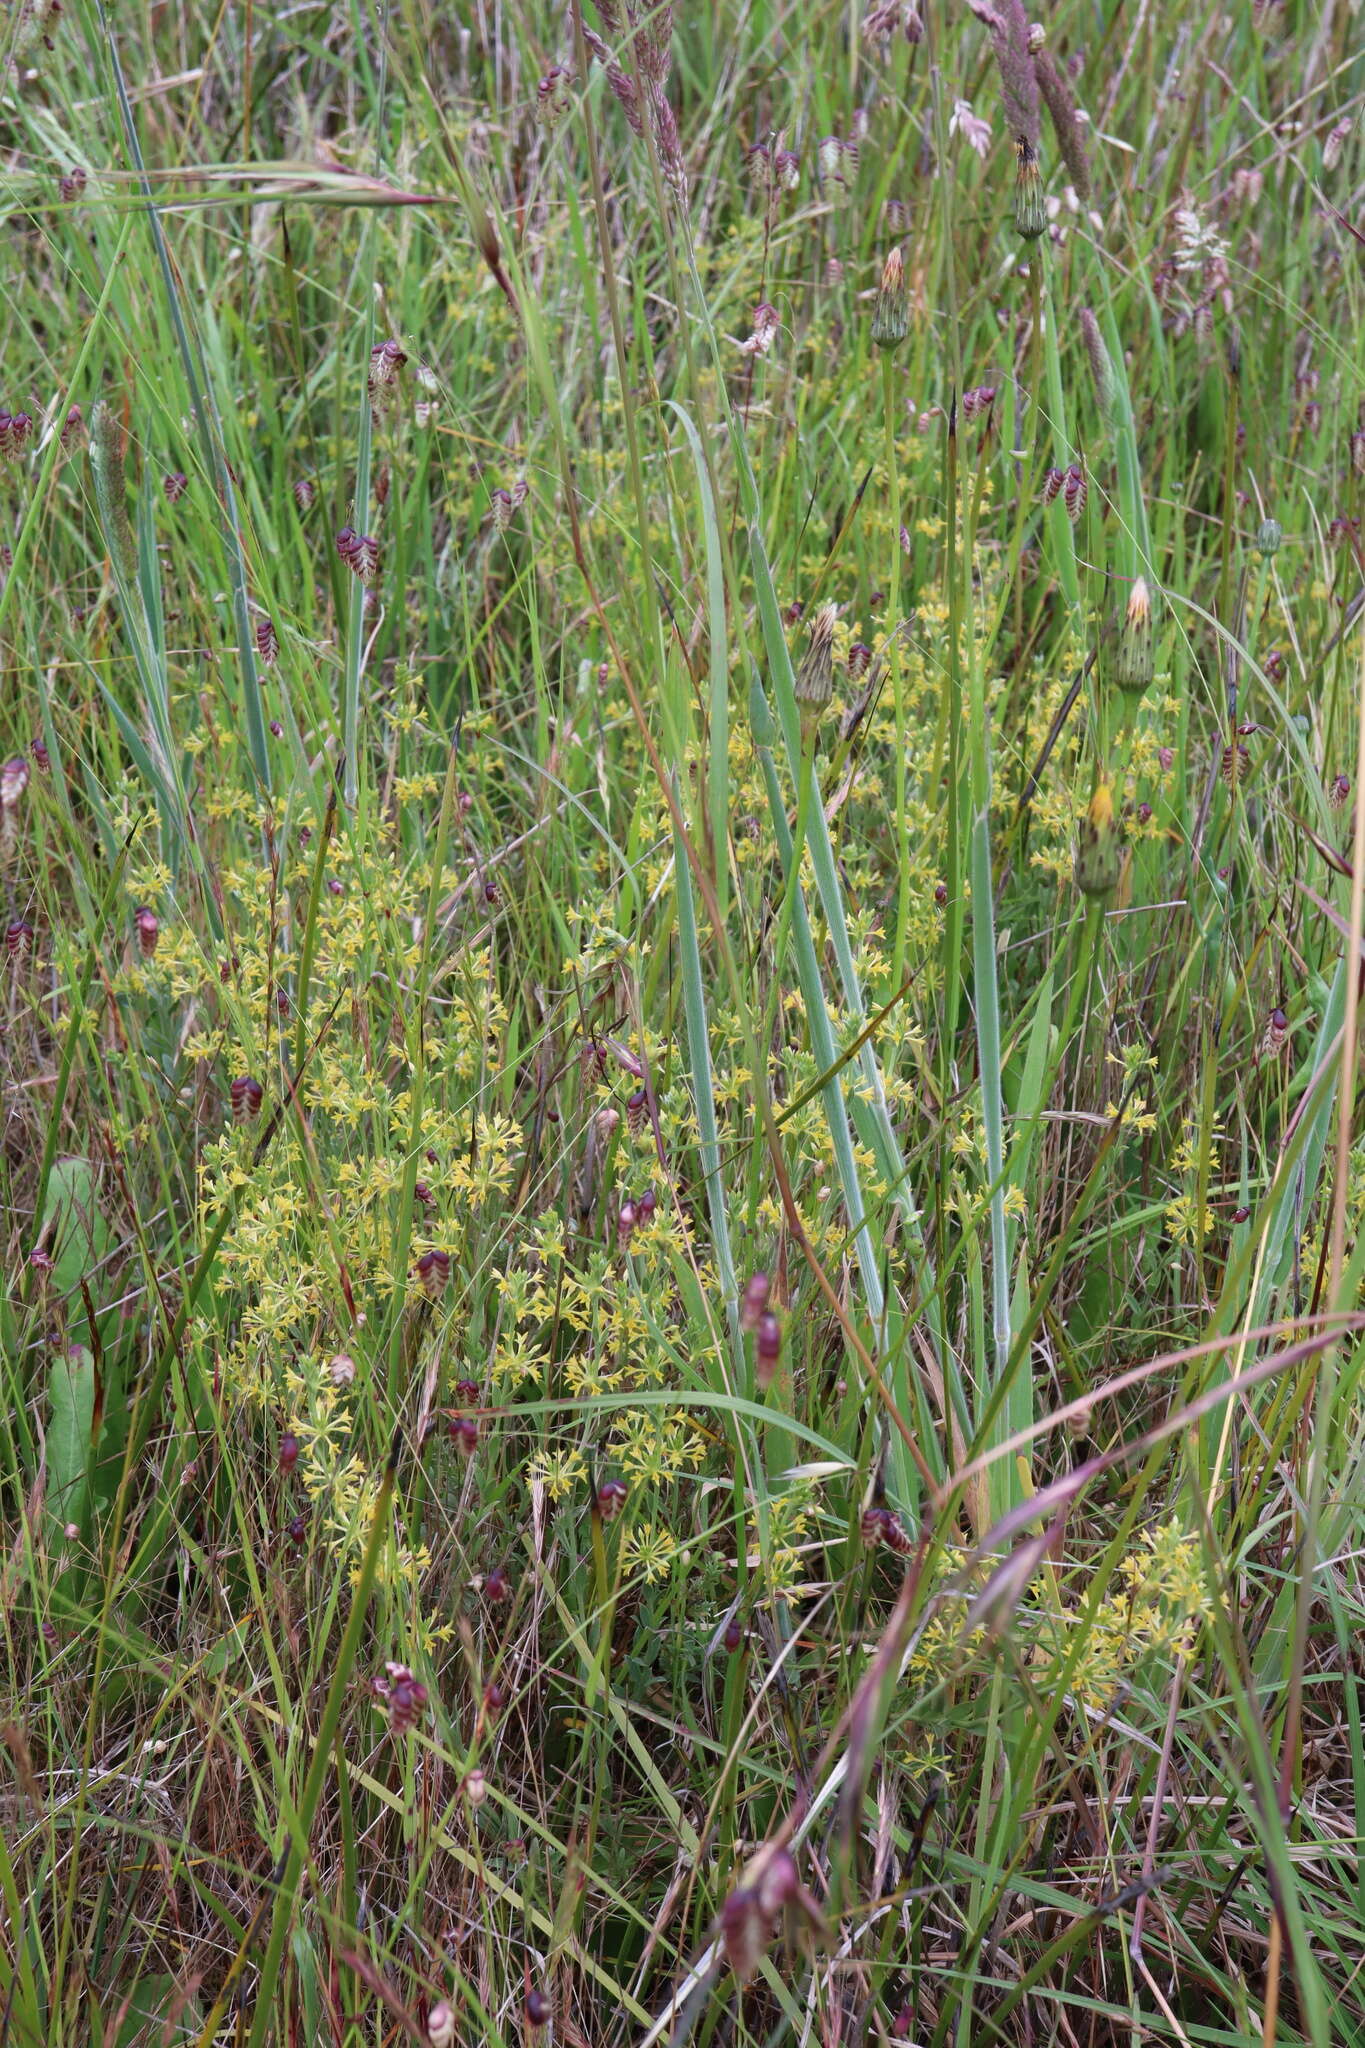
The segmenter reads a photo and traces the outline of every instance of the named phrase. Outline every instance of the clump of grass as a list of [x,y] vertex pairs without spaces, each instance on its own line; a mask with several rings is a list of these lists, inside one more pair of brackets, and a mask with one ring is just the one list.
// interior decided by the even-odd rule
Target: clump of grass
[[1171,2041],[1328,2044],[1360,2030],[1358,1535],[1365,1192],[1355,961],[1365,920],[1361,602],[1360,276],[1347,226],[1361,158],[1348,17],[1205,7],[1142,31],[1008,5],[676,18],[668,8],[512,9],[462,24],[422,2],[311,26],[232,6],[116,20],[28,3],[11,21],[4,174],[18,304],[0,423],[0,880],[4,893],[0,1789],[0,2012],[13,2042],[607,2040]]

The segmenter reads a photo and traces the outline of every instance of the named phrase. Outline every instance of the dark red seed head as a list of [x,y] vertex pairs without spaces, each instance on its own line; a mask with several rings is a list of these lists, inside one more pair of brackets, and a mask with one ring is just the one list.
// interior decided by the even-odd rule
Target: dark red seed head
[[934,895],[936,904],[939,908],[946,906],[948,899],[948,888],[945,882],[940,881],[935,887]]
[[744,1631],[738,1617],[731,1617],[724,1629],[722,1637],[723,1646],[729,1654],[734,1654],[739,1650],[744,1640]]
[[417,1261],[415,1270],[420,1285],[427,1298],[434,1301],[440,1296],[448,1284],[450,1268],[450,1255],[445,1251],[433,1248],[422,1254]]
[[532,1987],[526,1992],[525,2005],[525,2014],[528,2027],[541,2028],[547,2024],[551,2015],[551,2005],[548,1996],[537,1987]]
[[163,489],[167,502],[172,505],[178,502],[188,487],[188,479],[185,473],[177,471],[166,474],[163,480]]
[[290,1541],[295,1547],[302,1547],[306,1539],[308,1530],[308,1518],[306,1514],[301,1512],[293,1517],[288,1525],[287,1533]]
[[741,1297],[740,1310],[741,1327],[747,1332],[756,1331],[767,1309],[770,1296],[770,1282],[767,1273],[760,1270],[751,1275],[746,1283]]
[[137,908],[134,913],[133,924],[139,947],[143,957],[150,958],[155,952],[159,934],[159,921],[150,907],[144,905]]
[[483,1588],[485,1598],[492,1604],[501,1604],[510,1599],[512,1591],[511,1582],[507,1571],[499,1566],[490,1571],[485,1578]]
[[479,1425],[477,1419],[471,1416],[463,1416],[452,1419],[449,1426],[449,1433],[458,1451],[466,1458],[472,1457],[477,1450],[479,1438]]
[[780,1358],[782,1338],[781,1326],[776,1315],[766,1310],[757,1321],[755,1336],[755,1353],[756,1377],[761,1388],[766,1388],[770,1383]]
[[504,1688],[496,1681],[487,1683],[484,1691],[483,1700],[484,1709],[490,1715],[496,1715],[502,1711],[506,1703],[506,1694]]
[[235,1124],[243,1125],[253,1123],[260,1110],[263,1099],[263,1089],[261,1084],[250,1076],[239,1076],[231,1082],[229,1091],[232,1118]]
[[18,959],[25,957],[31,949],[33,938],[33,927],[26,919],[11,920],[6,929],[6,948],[11,959]]
[[255,635],[259,655],[263,664],[270,665],[275,661],[278,653],[278,637],[273,621],[268,617],[263,617],[256,622]]
[[40,736],[35,736],[31,743],[30,750],[34,763],[41,772],[49,772],[51,764],[49,751],[44,740]]
[[628,1489],[623,1481],[614,1479],[605,1481],[598,1487],[596,1497],[597,1510],[604,1522],[609,1522],[617,1518],[624,1508],[628,1495]]
[[280,1437],[278,1452],[278,1463],[280,1471],[285,1474],[291,1474],[297,1466],[300,1453],[300,1443],[296,1434],[288,1432]]
[[850,681],[857,683],[869,669],[871,658],[871,649],[866,643],[856,642],[849,647],[847,659],[847,667]]
[[312,477],[305,476],[295,479],[292,488],[297,508],[301,514],[310,509],[316,497],[316,485]]
[[414,1186],[414,1198],[424,1206],[430,1205],[435,1199],[430,1185],[424,1180],[418,1180]]
[[473,1405],[479,1401],[481,1392],[479,1384],[468,1377],[460,1379],[456,1384],[455,1392],[457,1398],[463,1405]]
[[626,1118],[628,1131],[633,1135],[638,1133],[643,1127],[647,1118],[648,1101],[645,1089],[641,1087],[633,1092],[627,1099]]
[[636,1204],[639,1219],[642,1224],[648,1224],[653,1218],[657,1210],[657,1198],[652,1188],[646,1188],[638,1198]]
[[1242,1205],[1234,1211],[1231,1220],[1234,1226],[1245,1223],[1251,1215],[1250,1206]]

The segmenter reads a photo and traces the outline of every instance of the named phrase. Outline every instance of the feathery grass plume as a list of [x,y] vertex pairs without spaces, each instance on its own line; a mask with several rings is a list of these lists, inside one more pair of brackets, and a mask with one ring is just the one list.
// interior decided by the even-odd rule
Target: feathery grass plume
[[872,323],[871,337],[875,345],[883,349],[895,349],[904,342],[908,333],[908,297],[901,251],[898,246],[892,248],[885,260]]
[[119,577],[130,592],[137,589],[137,552],[127,508],[122,435],[113,411],[102,398],[95,403],[90,416],[90,454],[98,507],[107,542]]
[[1074,875],[1077,888],[1086,896],[1099,899],[1110,896],[1118,885],[1122,867],[1124,837],[1122,824],[1115,812],[1111,788],[1107,781],[1101,781],[1096,788],[1086,815],[1078,823],[1074,862]]
[[1118,417],[1119,407],[1117,386],[1113,367],[1094,312],[1088,307],[1083,307],[1079,315],[1081,330],[1102,417],[1111,427]]
[[1046,199],[1036,147],[1021,132],[1016,139],[1016,178],[1014,200],[1015,231],[1025,240],[1035,240],[1044,233],[1047,225]]
[[1090,199],[1092,187],[1089,163],[1084,144],[1082,127],[1075,101],[1063,74],[1045,45],[1031,43],[1035,77],[1050,118],[1061,156],[1078,199],[1084,204]]
[[1040,134],[1039,90],[1030,45],[1030,24],[1023,0],[1002,0],[999,6],[985,6],[982,0],[973,0],[973,11],[987,23],[1001,79],[1003,104],[1007,126],[1017,141],[1027,142],[1036,155]]

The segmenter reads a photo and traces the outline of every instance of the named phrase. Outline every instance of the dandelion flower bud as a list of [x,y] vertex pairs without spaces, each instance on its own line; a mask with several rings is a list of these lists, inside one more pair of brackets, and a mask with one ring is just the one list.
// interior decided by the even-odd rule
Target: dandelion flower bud
[[795,696],[800,706],[803,731],[812,734],[831,697],[833,678],[833,636],[837,613],[833,603],[826,603],[818,609],[811,623],[807,649],[795,677]]
[[1258,529],[1255,540],[1255,546],[1258,554],[1264,558],[1273,557],[1280,547],[1283,539],[1283,530],[1280,522],[1267,516],[1262,522]]
[[1087,815],[1079,822],[1074,864],[1075,881],[1079,890],[1087,896],[1102,899],[1112,894],[1120,880],[1123,852],[1123,832],[1121,822],[1116,816],[1109,783],[1100,781],[1092,798]]
[[1016,231],[1024,241],[1036,239],[1044,233],[1047,223],[1046,200],[1037,152],[1027,137],[1019,136],[1016,142],[1016,179],[1014,199],[1014,215]]
[[871,334],[875,345],[884,349],[895,349],[905,341],[908,333],[908,297],[904,274],[903,258],[899,247],[893,247],[885,260],[873,318]]
[[1153,627],[1151,597],[1145,578],[1139,575],[1132,585],[1123,621],[1118,630],[1111,677],[1119,689],[1132,696],[1140,696],[1151,684],[1154,672]]

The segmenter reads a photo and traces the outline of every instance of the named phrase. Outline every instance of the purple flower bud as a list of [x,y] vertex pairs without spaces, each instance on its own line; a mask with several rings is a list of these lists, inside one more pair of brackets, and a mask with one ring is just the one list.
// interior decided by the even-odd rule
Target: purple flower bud
[[159,933],[159,922],[155,914],[149,906],[144,905],[135,909],[133,921],[136,937],[143,958],[150,958],[155,954]]
[[744,1642],[744,1630],[737,1616],[732,1616],[725,1626],[722,1636],[722,1642],[725,1649],[729,1654],[735,1654]]
[[278,1453],[278,1465],[281,1472],[287,1475],[292,1473],[298,1464],[301,1446],[297,1435],[287,1431],[279,1440]]
[[484,1579],[483,1590],[485,1599],[492,1604],[503,1604],[511,1598],[512,1592],[511,1582],[507,1571],[499,1566],[490,1571]]
[[542,1990],[533,1986],[527,1990],[525,1998],[525,2016],[528,2027],[538,2029],[546,2025],[551,2017],[551,2006],[549,1998]]
[[657,1210],[657,1198],[652,1188],[646,1188],[636,1201],[639,1223],[643,1226],[651,1222]]
[[638,1219],[637,1212],[634,1202],[628,1198],[620,1204],[617,1219],[617,1232],[618,1248],[623,1251],[627,1249]]

